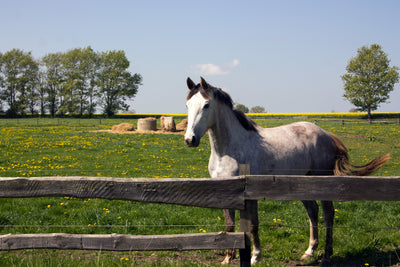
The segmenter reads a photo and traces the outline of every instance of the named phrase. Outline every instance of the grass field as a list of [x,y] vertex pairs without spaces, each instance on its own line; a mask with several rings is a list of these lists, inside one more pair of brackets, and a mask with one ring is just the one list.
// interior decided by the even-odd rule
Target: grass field
[[[141,134],[113,134],[94,131],[109,128],[123,120],[111,119],[27,119],[9,120],[1,119],[0,124],[0,177],[69,176],[146,177],[156,178],[173,177],[197,178],[209,176],[207,168],[210,147],[206,135],[198,148],[186,148],[181,135]],[[54,232],[79,233],[162,234],[211,232],[224,230],[222,210],[130,202],[93,199],[66,198],[1,199],[0,234],[17,233],[50,233]],[[397,202],[336,202],[333,262],[338,265],[367,266],[396,266],[400,264],[400,207]],[[218,266],[223,257],[221,251],[161,252],[120,252],[86,251],[27,250],[23,251],[0,252],[0,266],[194,266]],[[260,233],[263,250],[263,259],[259,266],[278,266],[304,264],[298,260],[308,245],[308,219],[300,201],[259,201]],[[342,124],[338,121],[318,120],[319,126],[340,136],[348,148],[352,161],[358,164],[365,163],[382,154],[392,152],[392,160],[375,174],[385,176],[400,176],[400,124]],[[292,122],[294,119],[255,119],[257,123],[265,127],[271,127]],[[313,261],[305,264],[317,264],[322,255],[324,240],[322,227],[320,248]]]

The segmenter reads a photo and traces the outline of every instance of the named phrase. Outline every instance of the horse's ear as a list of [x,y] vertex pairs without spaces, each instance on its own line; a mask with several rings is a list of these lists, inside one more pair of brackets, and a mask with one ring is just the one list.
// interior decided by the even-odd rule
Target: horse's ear
[[210,90],[209,89],[209,85],[202,76],[201,78],[200,76],[200,84],[202,88],[206,91]]
[[194,89],[196,85],[195,84],[188,76],[186,83],[187,82],[188,89],[190,90]]

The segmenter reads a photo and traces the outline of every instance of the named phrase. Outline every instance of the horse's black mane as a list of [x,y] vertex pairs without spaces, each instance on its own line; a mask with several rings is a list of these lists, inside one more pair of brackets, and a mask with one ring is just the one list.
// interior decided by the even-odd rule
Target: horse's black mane
[[194,95],[199,92],[201,93],[204,98],[209,99],[210,97],[209,92],[211,91],[213,94],[215,99],[224,104],[228,106],[233,112],[236,117],[240,123],[246,130],[251,131],[257,131],[256,124],[256,123],[247,117],[242,111],[235,109],[234,110],[233,101],[229,94],[228,94],[221,89],[220,88],[216,88],[208,84],[207,83],[208,87],[206,90],[199,84],[197,85],[191,89],[187,98],[188,99],[189,99]]
[[257,131],[256,124],[257,126],[257,124],[246,116],[243,112],[239,110],[233,109],[233,111],[236,117],[244,128],[249,131]]

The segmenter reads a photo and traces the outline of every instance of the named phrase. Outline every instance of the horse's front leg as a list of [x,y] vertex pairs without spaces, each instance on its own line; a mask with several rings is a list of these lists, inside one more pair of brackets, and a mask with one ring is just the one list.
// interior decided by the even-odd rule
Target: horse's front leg
[[318,212],[319,208],[317,203],[315,202],[317,201],[302,201],[307,211],[307,214],[309,218],[310,224],[310,237],[309,246],[301,258],[302,259],[306,259],[313,256],[315,250],[317,249],[318,245]]
[[[234,232],[235,230],[235,210],[233,209],[224,209],[225,227],[225,231],[228,232]],[[232,249],[228,249],[226,252],[226,256],[224,260],[223,260],[221,264],[228,264],[234,259],[235,255],[235,250],[233,247]]]

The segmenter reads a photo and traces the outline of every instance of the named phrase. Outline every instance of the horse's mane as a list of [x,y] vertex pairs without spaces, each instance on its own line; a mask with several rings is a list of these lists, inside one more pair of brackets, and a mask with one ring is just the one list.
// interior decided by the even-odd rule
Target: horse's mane
[[220,88],[216,88],[208,84],[208,87],[206,91],[200,84],[197,85],[193,88],[189,91],[189,95],[187,97],[188,100],[194,95],[199,92],[200,92],[202,96],[206,99],[210,99],[210,93],[209,95],[210,90],[212,92],[215,99],[229,107],[233,112],[235,116],[243,127],[247,130],[250,131],[257,131],[256,124],[257,126],[257,124],[246,116],[242,111],[233,108],[233,101],[229,94],[225,92],[221,89]]

